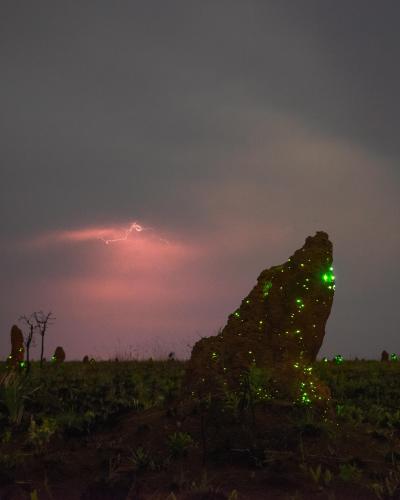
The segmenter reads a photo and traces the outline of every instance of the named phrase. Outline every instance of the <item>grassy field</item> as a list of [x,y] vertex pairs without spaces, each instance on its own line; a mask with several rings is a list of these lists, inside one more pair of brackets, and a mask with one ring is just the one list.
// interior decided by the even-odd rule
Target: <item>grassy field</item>
[[4,363],[0,367],[0,498],[19,499],[205,499],[342,499],[400,499],[400,363],[370,361],[316,362],[313,370],[329,387],[332,395],[329,414],[323,417],[310,405],[302,406],[286,401],[259,401],[230,394],[223,400],[182,400],[180,396],[185,363],[176,360],[158,361],[143,361],[46,364],[42,369],[35,362],[28,377],[7,372]]

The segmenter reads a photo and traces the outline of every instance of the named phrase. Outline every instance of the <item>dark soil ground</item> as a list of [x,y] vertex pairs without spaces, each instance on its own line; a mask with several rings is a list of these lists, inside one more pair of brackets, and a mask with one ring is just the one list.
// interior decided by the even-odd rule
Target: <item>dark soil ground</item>
[[[18,447],[23,455],[23,460],[14,467],[0,472],[0,498],[4,500],[35,499],[85,500],[94,499],[170,500],[209,499],[354,499],[400,498],[396,481],[400,482],[400,471],[394,468],[394,459],[400,451],[399,435],[392,431],[378,432],[367,425],[339,424],[334,420],[299,419],[298,411],[285,403],[276,403],[257,407],[253,415],[248,411],[238,416],[227,415],[220,409],[203,414],[193,405],[178,405],[165,409],[152,409],[137,413],[128,413],[118,418],[109,426],[85,436],[57,436],[40,453],[33,451],[21,441],[1,445],[0,452],[6,454]],[[190,434],[195,443],[173,457],[166,438],[176,432]],[[391,481],[392,488],[384,486],[386,480]]]

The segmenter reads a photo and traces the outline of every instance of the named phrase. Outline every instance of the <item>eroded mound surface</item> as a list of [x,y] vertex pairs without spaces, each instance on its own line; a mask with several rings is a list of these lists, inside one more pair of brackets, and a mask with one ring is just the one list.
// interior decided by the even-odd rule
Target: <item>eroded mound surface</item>
[[[195,344],[187,370],[186,387],[195,395],[214,394],[242,388],[247,376],[260,379],[260,383],[256,390],[267,399],[278,396],[298,398],[305,403],[328,396],[325,391],[312,376],[309,364],[315,360],[324,338],[326,325],[332,306],[335,284],[332,263],[332,244],[324,231],[306,239],[305,244],[299,249],[283,264],[262,271],[255,286],[243,300],[239,308],[229,316],[227,323],[219,335],[202,339]],[[262,379],[271,378],[268,391]]]

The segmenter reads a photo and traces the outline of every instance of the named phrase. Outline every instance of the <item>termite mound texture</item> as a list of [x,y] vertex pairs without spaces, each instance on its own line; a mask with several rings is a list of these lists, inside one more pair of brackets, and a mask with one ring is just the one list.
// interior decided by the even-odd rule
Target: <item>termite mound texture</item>
[[279,372],[281,380],[301,381],[302,387],[318,385],[318,381],[312,383],[310,363],[315,360],[324,339],[326,323],[332,307],[335,284],[332,263],[332,244],[325,232],[319,231],[313,236],[307,237],[305,244],[292,255],[285,263],[262,271],[258,278],[257,283],[247,296],[243,299],[239,308],[230,315],[226,325],[218,335],[202,339],[194,345],[186,374],[186,385],[193,395],[237,388],[243,379],[242,375],[259,370]]
[[11,329],[11,334],[10,332],[11,340],[11,352],[7,360],[7,364],[10,366],[17,366],[21,362],[23,362],[24,358],[24,342],[23,333],[17,325],[13,325]]
[[65,352],[63,348],[60,346],[58,346],[55,351],[53,357],[53,361],[57,362],[55,363],[60,363],[64,362],[66,355],[65,357]]

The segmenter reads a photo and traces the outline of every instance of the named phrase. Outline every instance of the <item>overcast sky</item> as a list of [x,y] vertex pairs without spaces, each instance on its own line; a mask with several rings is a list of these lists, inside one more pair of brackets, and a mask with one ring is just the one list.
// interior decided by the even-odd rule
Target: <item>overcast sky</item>
[[255,283],[261,270],[282,263],[317,230],[327,231],[334,245],[336,293],[321,355],[378,357],[382,349],[400,353],[400,313],[398,288],[400,279],[400,172],[399,168],[400,4],[397,0],[207,1],[33,1],[3,0],[0,6],[0,191],[1,195],[0,358],[9,352],[9,330],[22,314],[51,309],[57,318],[47,336],[46,355],[62,344],[69,359],[87,354],[104,358],[138,349],[142,355],[162,355],[172,350],[183,356],[200,336],[215,334]]

